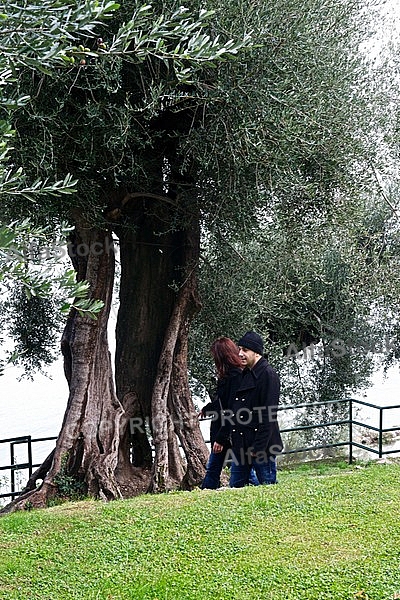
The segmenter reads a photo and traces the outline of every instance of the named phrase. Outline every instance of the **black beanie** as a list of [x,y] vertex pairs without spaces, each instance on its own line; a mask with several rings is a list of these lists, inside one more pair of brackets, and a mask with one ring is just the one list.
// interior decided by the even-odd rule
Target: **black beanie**
[[257,333],[249,331],[245,333],[243,337],[238,341],[237,345],[246,348],[255,352],[258,354],[263,355],[263,341],[261,337]]

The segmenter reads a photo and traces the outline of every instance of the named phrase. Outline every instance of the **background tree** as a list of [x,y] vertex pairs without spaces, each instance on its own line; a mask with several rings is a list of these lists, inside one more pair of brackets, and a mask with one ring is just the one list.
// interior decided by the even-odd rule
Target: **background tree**
[[[371,102],[367,99],[368,73],[358,47],[370,25],[370,15],[355,2],[292,1],[218,4],[212,17],[192,1],[188,10],[176,10],[173,2],[155,3],[153,10],[127,1],[108,28],[99,28],[91,45],[94,56],[86,55],[56,78],[45,75],[19,77],[20,93],[28,93],[33,100],[17,114],[18,154],[30,178],[70,173],[78,180],[78,192],[69,202],[44,202],[38,207],[37,220],[68,220],[75,226],[69,250],[79,278],[88,279],[93,297],[102,299],[106,306],[95,324],[72,311],[64,332],[62,345],[70,394],[65,418],[54,455],[32,479],[46,475],[41,489],[23,497],[16,506],[28,500],[38,506],[56,493],[60,473],[74,477],[89,493],[109,498],[195,485],[201,478],[207,454],[196,420],[187,380],[188,329],[200,306],[196,277],[202,235],[219,271],[236,277],[233,291],[219,280],[218,301],[214,305],[209,279],[203,288],[204,318],[199,327],[205,342],[222,332],[236,336],[247,322],[264,333],[275,330],[276,344],[282,346],[282,331],[286,329],[285,346],[300,335],[311,341],[329,321],[327,311],[315,316],[316,298],[302,301],[300,293],[288,312],[270,312],[266,299],[275,300],[276,281],[260,290],[242,260],[241,288],[231,259],[248,252],[249,263],[260,265],[250,249],[270,246],[279,282],[282,278],[281,302],[290,291],[285,270],[296,280],[289,258],[300,244],[330,223],[340,207],[356,205],[368,179],[367,163],[375,158],[374,146],[368,142]],[[121,265],[120,302],[116,335],[115,394],[106,331],[114,275],[113,232],[118,238]],[[238,54],[234,61],[218,60],[232,53]],[[21,203],[17,208],[23,216],[28,208]],[[244,35],[252,30],[251,46]],[[104,61],[96,56],[103,45]],[[184,462],[178,448],[178,439],[183,447]],[[208,308],[223,308],[213,314]]]
[[[215,203],[215,219],[207,221],[213,228],[205,232],[200,275],[201,295],[208,298],[191,331],[192,371],[198,381],[207,381],[210,365],[206,350],[211,340],[222,332],[237,339],[245,329],[256,328],[266,340],[270,358],[282,374],[284,403],[308,402],[345,397],[368,386],[378,356],[387,358],[394,354],[393,327],[397,321],[398,274],[396,253],[398,230],[393,189],[385,192],[376,174],[384,172],[392,187],[395,177],[393,145],[394,107],[387,99],[398,96],[398,87],[393,78],[393,64],[362,55],[356,49],[361,37],[370,47],[374,29],[365,23],[356,33],[344,27],[335,43],[336,29],[329,26],[336,18],[321,13],[318,26],[309,11],[315,11],[315,3],[304,2],[300,8],[286,5],[293,29],[284,21],[280,28],[294,32],[295,43],[280,46],[279,63],[274,57],[257,69],[257,88],[251,93],[273,99],[257,105],[270,113],[269,128],[280,127],[267,143],[248,141],[254,148],[254,170],[239,182],[240,171],[233,169],[220,178],[245,204],[249,189],[259,191],[258,213],[254,216],[259,227],[250,232],[250,220],[229,229],[220,217],[221,206]],[[244,110],[254,105],[239,87],[235,101]],[[306,422],[332,420],[332,414],[315,414],[308,409]],[[303,45],[302,69],[294,58],[293,48]],[[321,34],[328,41],[322,53],[318,39]],[[247,186],[253,174],[257,177],[260,186]],[[352,77],[358,80],[358,94],[353,95]],[[271,69],[264,86],[258,74],[267,72]],[[343,26],[344,22],[340,9],[336,16]],[[280,37],[275,29],[276,39],[287,40],[287,33]],[[308,347],[309,361],[300,351]],[[340,405],[333,405],[333,412],[340,413]],[[355,3],[341,9],[357,9]],[[283,11],[283,6],[277,3],[276,11]],[[344,61],[348,64],[345,69],[338,68]],[[239,144],[234,147],[239,154],[242,148]],[[254,134],[255,127],[245,131]]]

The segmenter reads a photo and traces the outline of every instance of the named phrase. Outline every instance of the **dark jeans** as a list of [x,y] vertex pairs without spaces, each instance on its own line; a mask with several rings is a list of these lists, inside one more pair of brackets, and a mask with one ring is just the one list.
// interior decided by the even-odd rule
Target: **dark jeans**
[[217,489],[220,485],[220,477],[222,470],[224,466],[226,451],[224,451],[217,453],[211,452],[209,458],[206,469],[206,473],[203,481],[200,489]]
[[273,457],[266,458],[262,462],[258,459],[254,458],[251,462],[247,461],[243,465],[238,461],[233,460],[231,467],[230,487],[239,488],[248,485],[250,474],[253,468],[260,484],[277,484],[277,478],[276,459]]
[[[206,469],[206,473],[200,489],[216,489],[220,487],[220,477],[222,470],[225,465],[225,460],[227,451],[223,451],[219,453],[211,452]],[[246,484],[259,485],[259,481],[254,471],[251,467],[247,476]]]

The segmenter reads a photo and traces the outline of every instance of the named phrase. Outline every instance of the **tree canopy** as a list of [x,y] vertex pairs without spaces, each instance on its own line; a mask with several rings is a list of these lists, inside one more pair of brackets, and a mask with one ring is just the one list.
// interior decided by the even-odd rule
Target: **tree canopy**
[[[360,19],[359,3],[338,3],[334,6],[306,1],[296,8],[285,2],[290,23],[285,19],[275,31],[275,42],[282,39],[277,54],[257,52],[257,86],[248,84],[248,94],[243,96],[244,85],[234,86],[231,93],[236,95],[234,104],[251,119],[251,112],[268,111],[269,118],[261,121],[269,135],[252,144],[255,127],[241,128],[241,137],[253,151],[251,167],[243,173],[232,166],[231,176],[220,177],[222,202],[214,202],[214,217],[205,222],[200,282],[207,301],[192,328],[192,361],[197,377],[204,379],[210,364],[203,350],[221,330],[235,338],[244,329],[256,328],[266,339],[270,357],[284,374],[288,371],[288,356],[302,360],[302,350],[311,344],[325,346],[323,365],[315,359],[314,366],[320,377],[309,377],[307,387],[288,378],[285,397],[307,400],[344,396],[368,384],[373,352],[392,356],[394,317],[398,284],[396,249],[398,241],[398,222],[389,197],[396,205],[395,136],[395,106],[390,101],[398,92],[392,69],[384,61],[377,64],[359,48],[376,34],[371,19],[379,24],[378,4],[371,3]],[[226,155],[236,154],[236,168],[243,146],[233,144],[229,149],[219,145],[222,163]],[[376,173],[383,173],[392,185],[387,195]],[[234,205],[236,214],[231,221],[223,218],[223,210],[231,211]],[[226,122],[238,115],[232,110],[226,113]],[[247,203],[252,194],[255,199],[252,212]],[[275,8],[263,4],[269,16]],[[284,8],[276,3],[276,17]],[[287,32],[279,38],[280,26]],[[203,154],[209,161],[210,149]],[[236,63],[227,67],[235,72]],[[331,375],[326,378],[328,365]]]

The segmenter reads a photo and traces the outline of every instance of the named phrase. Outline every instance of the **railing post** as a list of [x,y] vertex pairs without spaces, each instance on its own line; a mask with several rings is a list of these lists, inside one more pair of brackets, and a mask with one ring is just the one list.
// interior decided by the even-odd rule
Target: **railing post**
[[10,461],[11,469],[10,473],[11,481],[11,492],[14,493],[15,491],[15,470],[13,467],[15,464],[14,442],[10,442]]
[[382,453],[383,439],[383,409],[384,408],[380,407],[379,412],[379,449],[378,447],[379,453],[379,458],[382,458],[383,452]]
[[352,464],[353,460],[353,402],[351,397],[349,400],[349,464]]
[[28,449],[27,447],[28,455],[28,460],[29,468],[28,466],[29,478],[30,478],[32,474],[33,470],[32,449],[32,439],[30,435],[29,435],[27,439]]

